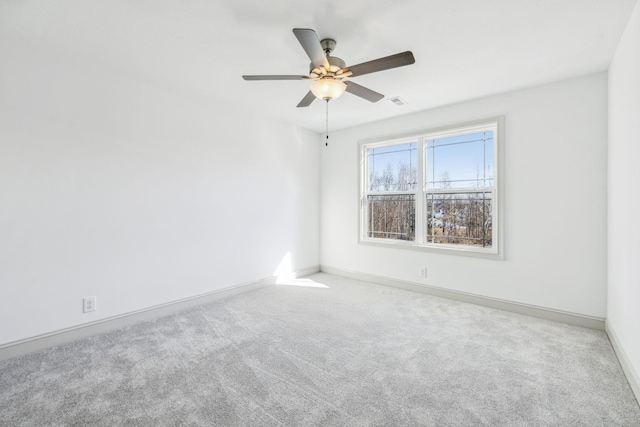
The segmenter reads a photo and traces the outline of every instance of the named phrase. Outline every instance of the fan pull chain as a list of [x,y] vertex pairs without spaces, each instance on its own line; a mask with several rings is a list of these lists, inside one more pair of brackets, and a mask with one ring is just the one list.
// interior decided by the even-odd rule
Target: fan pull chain
[[329,136],[328,132],[329,132],[328,116],[329,112],[329,99],[326,99],[326,139],[325,146],[328,146],[328,142]]

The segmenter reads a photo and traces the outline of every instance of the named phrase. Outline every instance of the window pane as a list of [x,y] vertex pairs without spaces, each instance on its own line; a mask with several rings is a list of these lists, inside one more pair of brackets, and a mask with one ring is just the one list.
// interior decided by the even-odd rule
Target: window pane
[[431,140],[427,141],[426,177],[428,189],[483,187],[489,187],[493,185],[493,131],[488,131]]
[[368,191],[409,191],[416,190],[417,142],[410,142],[394,145],[367,149],[368,165]]
[[427,195],[427,243],[440,243],[492,248],[492,192],[471,192],[466,193],[432,194]]
[[400,240],[415,240],[415,200],[414,195],[376,195],[367,197],[368,209],[368,225],[367,236],[374,238],[382,238]]

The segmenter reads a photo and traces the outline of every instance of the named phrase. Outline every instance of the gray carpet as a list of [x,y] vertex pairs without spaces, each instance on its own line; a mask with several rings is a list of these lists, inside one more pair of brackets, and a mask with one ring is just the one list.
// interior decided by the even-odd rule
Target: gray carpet
[[166,317],[0,362],[0,426],[38,426],[61,425],[84,426],[237,426],[603,426],[640,426],[640,411],[605,333],[324,274],[317,274],[297,283],[327,287],[273,286],[187,310]]

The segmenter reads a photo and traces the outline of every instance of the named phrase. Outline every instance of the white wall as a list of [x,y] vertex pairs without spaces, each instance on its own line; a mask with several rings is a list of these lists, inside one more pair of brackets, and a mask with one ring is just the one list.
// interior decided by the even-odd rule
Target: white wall
[[[331,136],[329,147],[321,149],[321,265],[354,272],[365,273],[579,314],[604,318],[606,314],[606,234],[607,74],[601,73],[584,77],[422,112],[335,132]],[[358,244],[358,140],[372,138],[469,121],[499,115],[505,115],[504,208],[505,260],[494,260],[380,247]],[[428,276],[425,280],[418,277],[419,266],[428,267]]]
[[[319,135],[265,119],[228,103],[205,105],[198,96],[145,81],[62,52],[49,52],[27,43],[5,40],[1,45],[0,106],[0,345],[147,307],[272,276],[285,255],[290,252],[293,270],[319,265]],[[86,314],[81,313],[82,297],[97,295],[98,312]]]
[[[609,113],[608,192],[609,196],[608,225],[608,327],[615,333],[619,345],[626,354],[635,379],[636,387],[640,386],[640,315],[640,227],[638,223],[638,214],[640,210],[640,192],[638,188],[640,178],[640,2],[634,10],[610,67],[609,72]],[[636,394],[640,399],[640,389],[636,389]]]

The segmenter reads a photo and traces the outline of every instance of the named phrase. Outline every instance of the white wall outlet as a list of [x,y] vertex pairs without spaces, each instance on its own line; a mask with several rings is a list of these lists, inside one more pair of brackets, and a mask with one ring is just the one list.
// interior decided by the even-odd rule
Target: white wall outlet
[[83,311],[84,313],[96,311],[96,296],[90,296],[92,297],[87,297],[83,298]]
[[419,270],[419,276],[423,278],[426,278],[427,276],[427,267],[420,267]]

